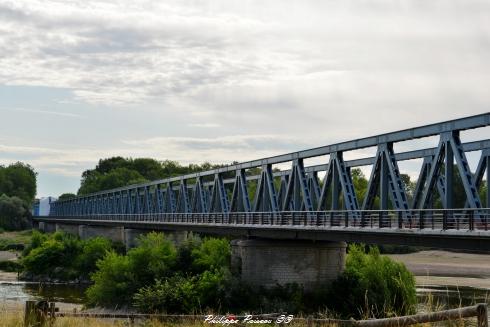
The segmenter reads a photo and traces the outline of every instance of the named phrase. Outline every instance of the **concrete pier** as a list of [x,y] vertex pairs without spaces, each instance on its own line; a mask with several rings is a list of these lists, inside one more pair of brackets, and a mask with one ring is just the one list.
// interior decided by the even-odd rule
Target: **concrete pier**
[[67,233],[73,234],[75,235],[79,235],[79,227],[78,225],[68,224],[63,224],[57,223],[56,226],[56,230],[57,232],[60,231]]
[[114,241],[125,242],[124,233],[124,227],[117,226],[113,227],[101,226],[79,225],[78,228],[78,234],[81,239],[85,239],[97,237],[104,237]]
[[56,230],[56,225],[55,223],[43,222],[39,222],[38,225],[38,230],[43,232],[48,233],[55,232]]
[[307,290],[313,290],[316,286],[332,282],[345,268],[346,242],[321,242],[290,240],[285,241],[277,240],[252,239],[248,240],[233,240],[232,245],[232,271],[241,273],[242,280],[251,284],[269,287],[291,283],[301,284]]

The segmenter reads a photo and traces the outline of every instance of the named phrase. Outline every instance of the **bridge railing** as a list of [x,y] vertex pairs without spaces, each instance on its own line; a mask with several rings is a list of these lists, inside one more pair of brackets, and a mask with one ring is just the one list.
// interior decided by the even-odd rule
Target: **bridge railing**
[[204,213],[162,213],[140,214],[107,214],[48,217],[52,219],[89,220],[102,221],[164,223],[198,224],[233,225],[252,225],[281,227],[282,226],[305,226],[321,228],[350,228],[373,229],[408,229],[431,230],[455,230],[488,231],[490,227],[490,209],[468,209],[430,209],[398,210],[366,210],[344,211],[301,211],[257,212]]

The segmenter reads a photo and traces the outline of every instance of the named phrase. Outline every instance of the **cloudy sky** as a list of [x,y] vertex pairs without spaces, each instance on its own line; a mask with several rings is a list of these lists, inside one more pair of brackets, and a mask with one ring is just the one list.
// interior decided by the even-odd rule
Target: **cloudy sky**
[[0,165],[22,160],[29,163],[39,172],[38,196],[44,196],[76,191],[82,171],[95,165],[99,158],[115,155],[177,160],[183,163],[208,161],[218,163],[253,159],[488,111],[490,100],[490,1],[346,1],[222,0],[180,1],[0,0]]

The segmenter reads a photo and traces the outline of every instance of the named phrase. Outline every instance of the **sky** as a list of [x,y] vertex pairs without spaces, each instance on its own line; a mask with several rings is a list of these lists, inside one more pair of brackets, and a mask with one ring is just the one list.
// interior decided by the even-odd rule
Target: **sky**
[[[486,112],[490,103],[490,2],[473,0],[411,1],[381,0],[377,1],[285,0],[252,1],[208,0],[180,1],[0,0],[0,165],[20,161],[30,163],[38,173],[38,197],[77,191],[82,171],[95,166],[99,159],[116,155],[174,160],[183,163],[227,163],[254,159]],[[488,129],[467,137],[490,138]],[[415,164],[404,167],[412,176],[418,169]],[[434,145],[428,139],[423,145]]]

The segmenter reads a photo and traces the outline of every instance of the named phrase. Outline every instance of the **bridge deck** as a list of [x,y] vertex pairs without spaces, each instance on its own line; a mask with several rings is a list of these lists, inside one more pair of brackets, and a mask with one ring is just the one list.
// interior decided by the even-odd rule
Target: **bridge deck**
[[458,210],[431,210],[403,212],[393,211],[363,211],[351,212],[345,211],[256,213],[160,214],[72,216],[61,217],[33,217],[36,222],[105,226],[109,227],[120,226],[127,228],[150,230],[185,230],[208,234],[225,235],[236,237],[254,237],[276,239],[292,239],[360,242],[371,244],[393,244],[422,246],[455,249],[465,249],[490,251],[490,221],[488,209],[475,210],[460,209]]

